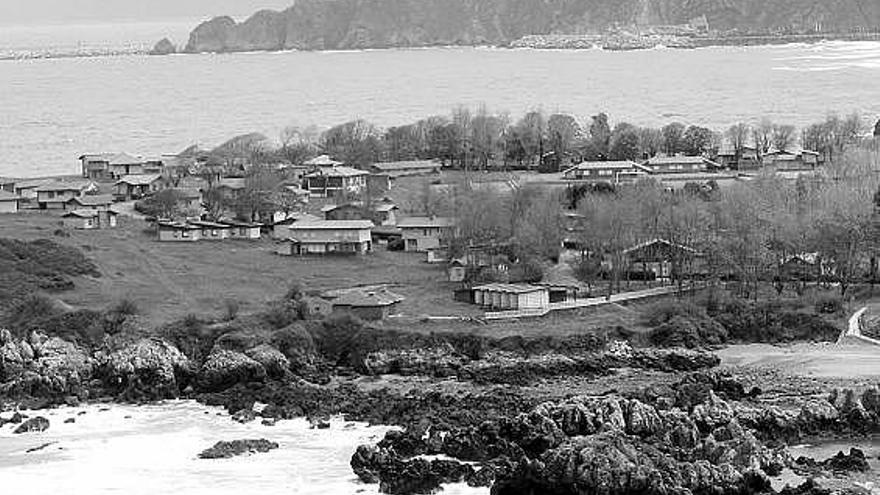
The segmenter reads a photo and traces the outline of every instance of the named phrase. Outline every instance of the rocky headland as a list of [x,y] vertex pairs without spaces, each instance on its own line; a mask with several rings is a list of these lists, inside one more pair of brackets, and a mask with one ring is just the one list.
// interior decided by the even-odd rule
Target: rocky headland
[[[192,31],[184,50],[188,53],[293,50],[324,50],[438,46],[521,46],[555,48],[581,48],[587,41],[571,42],[584,33],[598,35],[600,42],[588,44],[617,49],[634,49],[658,46],[687,47],[726,44],[732,40],[746,41],[755,35],[773,41],[789,36],[848,37],[877,31],[880,21],[880,5],[856,0],[772,0],[761,2],[746,0],[595,0],[580,2],[553,0],[538,3],[527,0],[419,0],[401,1],[383,0],[368,2],[361,0],[301,0],[282,12],[263,10],[240,23],[229,17],[218,17],[201,24]],[[637,34],[619,34],[618,26],[631,26]]]

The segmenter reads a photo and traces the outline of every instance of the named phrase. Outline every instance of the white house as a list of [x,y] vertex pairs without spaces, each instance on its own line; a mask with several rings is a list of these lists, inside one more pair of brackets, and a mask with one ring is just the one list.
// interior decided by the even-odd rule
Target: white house
[[372,243],[371,230],[373,223],[368,220],[320,220],[294,223],[290,227],[290,240],[278,250],[280,254],[298,255],[309,254],[364,254],[372,251]]
[[474,287],[473,289],[474,303],[489,309],[496,310],[541,309],[549,306],[549,287],[521,284],[503,284],[495,283]]

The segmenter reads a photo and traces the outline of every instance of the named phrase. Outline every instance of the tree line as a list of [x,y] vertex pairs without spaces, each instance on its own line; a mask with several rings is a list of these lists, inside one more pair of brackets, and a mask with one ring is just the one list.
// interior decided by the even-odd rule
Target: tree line
[[363,119],[352,120],[322,131],[314,126],[303,127],[289,126],[282,130],[276,142],[261,134],[253,133],[236,137],[208,152],[201,152],[203,158],[224,165],[244,167],[261,163],[284,163],[299,164],[319,154],[325,154],[355,167],[363,167],[375,162],[429,159],[438,160],[450,167],[464,169],[510,169],[535,168],[553,173],[572,161],[643,160],[659,154],[715,157],[722,149],[734,153],[737,160],[747,148],[754,149],[759,158],[773,149],[783,150],[801,147],[821,153],[827,161],[833,161],[859,139],[864,128],[860,116],[854,113],[844,117],[832,113],[825,119],[800,129],[788,124],[773,122],[766,118],[752,124],[740,122],[722,130],[675,122],[660,127],[640,126],[627,122],[612,123],[607,113],[599,113],[583,120],[572,114],[529,111],[516,121],[508,113],[492,113],[483,104],[475,109],[459,106],[448,115],[431,116],[409,124],[384,129]]

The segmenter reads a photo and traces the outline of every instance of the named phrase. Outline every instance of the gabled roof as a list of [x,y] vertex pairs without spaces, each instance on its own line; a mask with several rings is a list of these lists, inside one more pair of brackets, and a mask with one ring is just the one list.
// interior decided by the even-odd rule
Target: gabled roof
[[113,195],[86,195],[73,198],[68,201],[70,203],[75,202],[81,205],[86,206],[102,206],[107,205],[113,203]]
[[625,170],[632,169],[647,172],[650,170],[643,165],[627,160],[622,161],[586,161],[571,167],[565,170],[564,174],[574,170]]
[[157,225],[161,228],[169,228],[179,230],[199,230],[202,228],[190,224],[186,222],[176,221],[161,220],[157,221]]
[[288,217],[282,220],[275,222],[274,225],[290,225],[299,222],[309,222],[322,221],[319,217],[307,213],[299,212],[288,214]]
[[664,239],[656,238],[654,239],[640,243],[624,250],[623,253],[626,254],[645,248],[652,245],[659,244],[668,246],[683,250],[693,254],[697,254],[696,250],[687,246],[680,244],[674,243]]
[[23,199],[19,196],[13,193],[9,192],[5,190],[0,190],[0,201],[15,201]]
[[243,227],[250,228],[261,227],[263,224],[256,222],[250,222],[238,220],[227,218],[220,218],[219,222],[235,227]]
[[373,206],[372,209],[377,212],[386,212],[399,209],[399,207],[392,203],[380,203]]
[[226,229],[231,228],[231,225],[223,223],[221,223],[199,220],[196,220],[188,222],[192,225],[209,228],[218,229]]
[[439,169],[441,164],[432,160],[415,160],[413,161],[405,161],[385,162],[375,163],[371,165],[378,170],[384,172],[390,172],[406,170],[412,170],[425,169],[423,170]]
[[78,180],[71,180],[61,181],[61,180],[46,182],[36,188],[37,192],[54,191],[82,191],[94,185],[92,181],[80,179]]
[[51,179],[27,179],[25,180],[17,181],[14,187],[16,190],[27,189],[34,189],[46,184],[53,182]]
[[371,221],[367,220],[319,220],[317,221],[307,221],[297,222],[290,226],[291,231],[300,230],[354,230],[371,229],[374,225]]
[[703,156],[656,156],[649,159],[645,164],[649,166],[675,164],[704,164],[716,167],[721,167],[721,165]]
[[343,162],[341,162],[331,159],[328,155],[324,154],[311,159],[304,162],[303,165],[309,166],[332,167],[343,165]]
[[332,305],[337,306],[366,307],[381,307],[390,306],[404,300],[404,297],[390,291],[385,288],[379,289],[361,289],[348,291],[332,299]]
[[115,183],[118,184],[126,184],[136,186],[149,185],[158,180],[161,179],[162,176],[158,174],[139,174],[135,175],[128,175],[124,176]]
[[455,220],[447,217],[439,217],[433,216],[429,217],[425,216],[417,216],[404,218],[398,221],[398,227],[403,229],[408,228],[435,228],[433,227],[444,228],[453,227],[455,224]]
[[61,216],[67,218],[94,218],[99,215],[98,211],[92,210],[72,210]]
[[143,158],[126,153],[111,153],[84,154],[79,157],[80,160],[86,160],[90,162],[106,162],[111,165],[121,165],[140,164],[144,163]]

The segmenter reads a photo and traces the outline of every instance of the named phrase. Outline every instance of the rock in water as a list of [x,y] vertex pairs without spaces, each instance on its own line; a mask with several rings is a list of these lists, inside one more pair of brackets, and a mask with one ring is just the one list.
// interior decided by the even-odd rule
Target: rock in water
[[19,427],[15,429],[13,433],[20,434],[30,432],[39,432],[47,430],[50,424],[48,419],[39,416],[29,419],[22,423]]
[[173,43],[167,38],[164,38],[155,44],[153,48],[149,53],[151,55],[167,55],[176,53],[177,50]]
[[247,453],[264,453],[279,447],[279,444],[265,439],[248,439],[244,440],[224,441],[217,442],[214,446],[201,452],[198,457],[202,459],[206,459],[229,458]]
[[157,400],[175,398],[180,394],[179,390],[189,377],[190,371],[190,364],[186,356],[171,344],[159,339],[143,339],[134,343],[129,344],[109,354],[103,367],[103,379],[107,388],[126,400]]

